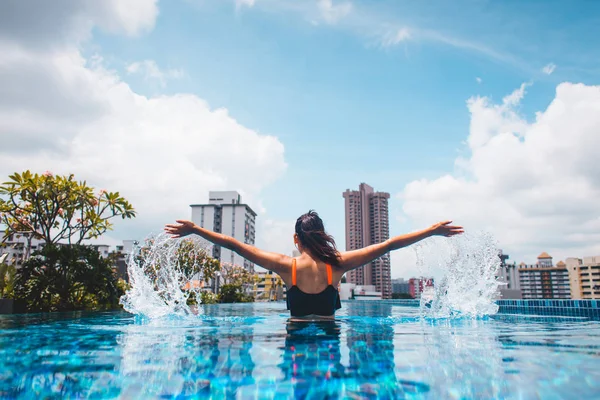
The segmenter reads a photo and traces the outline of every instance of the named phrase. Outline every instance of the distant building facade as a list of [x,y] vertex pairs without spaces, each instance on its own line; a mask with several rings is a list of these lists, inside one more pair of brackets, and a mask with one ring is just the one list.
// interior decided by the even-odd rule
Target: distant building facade
[[410,293],[409,282],[402,278],[397,278],[399,279],[393,279],[391,280],[392,284],[392,293],[395,294],[408,294]]
[[[192,211],[192,221],[199,226],[209,230],[233,237],[242,242],[251,245],[255,245],[255,223],[257,214],[247,205],[242,203],[240,193],[233,191],[211,191],[209,194],[209,203],[205,204],[191,205]],[[248,270],[253,271],[255,265],[232,251],[215,245],[212,256],[222,262],[242,266]]]
[[375,285],[356,285],[352,290],[352,299],[357,300],[380,300],[384,297],[382,293],[376,289]]
[[340,283],[338,287],[339,294],[341,300],[382,300],[382,293],[376,290],[376,287],[373,285],[357,285],[353,283]]
[[[381,192],[375,192],[373,188],[362,182],[358,191],[346,190],[343,194],[345,201],[345,216],[346,250],[353,250],[389,240],[389,211],[388,207],[389,193]],[[379,259],[347,273],[347,282],[360,286],[375,286],[377,292],[381,292],[383,298],[390,299],[392,294],[390,257],[387,253]]]
[[254,285],[254,290],[253,294],[256,301],[278,301],[284,299],[284,284],[281,278],[276,274],[271,271],[264,272],[259,272],[255,274],[256,281]]
[[[25,260],[27,241],[28,238],[26,234],[14,234],[7,236],[0,234],[0,256],[5,255],[4,263],[11,265],[18,269],[22,266]],[[44,246],[44,241],[32,238],[31,243],[30,255],[39,250]]]
[[522,299],[522,295],[520,283],[519,268],[516,264],[509,264],[505,261],[509,260],[509,256],[501,251],[500,252],[499,256],[501,260],[501,264],[496,274],[498,281],[502,283],[499,288],[500,299]]
[[566,264],[562,261],[553,267],[552,257],[544,252],[538,258],[538,262],[532,265],[520,264],[518,269],[519,273],[519,278],[523,299],[569,299],[571,295],[569,276]]
[[423,292],[429,289],[433,289],[434,285],[434,280],[431,278],[412,278],[408,280],[409,288],[409,293],[413,298],[418,299],[420,298]]
[[[22,234],[14,234],[9,236],[0,235],[0,257],[5,256],[4,262],[9,265],[13,265],[17,269],[21,268],[25,261],[27,241],[27,237]],[[127,262],[135,241],[131,240],[125,240],[122,245],[118,245],[113,249],[111,246],[102,244],[86,244],[90,247],[96,249],[102,258],[107,258],[111,255],[114,262],[114,267],[118,277],[128,281],[127,268]],[[31,243],[30,256],[35,252],[41,250],[45,244],[43,240],[32,239]],[[57,246],[66,245],[63,243],[58,243]]]
[[600,256],[594,256],[590,257],[584,257],[583,259],[573,258],[566,258],[566,264],[569,274],[571,298],[574,299],[600,299]]
[[[6,264],[15,266],[17,269],[21,267],[25,260],[27,243],[27,236],[24,234],[12,234],[7,237],[2,234],[0,237],[0,255],[6,254],[5,262]],[[111,253],[111,248],[109,245],[93,244],[89,246],[97,250],[102,258],[107,258]],[[38,239],[32,238],[30,252],[30,256],[35,252],[41,250],[45,244],[45,242]],[[59,247],[60,246],[65,244],[58,243]]]

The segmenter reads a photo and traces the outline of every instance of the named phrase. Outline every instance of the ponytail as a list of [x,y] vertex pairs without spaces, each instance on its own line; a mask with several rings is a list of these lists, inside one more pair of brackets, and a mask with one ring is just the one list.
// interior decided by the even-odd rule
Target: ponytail
[[317,213],[311,210],[297,219],[295,230],[301,244],[316,257],[327,264],[335,266],[339,266],[340,262],[340,255],[336,247],[335,241],[333,237],[325,232],[322,220]]

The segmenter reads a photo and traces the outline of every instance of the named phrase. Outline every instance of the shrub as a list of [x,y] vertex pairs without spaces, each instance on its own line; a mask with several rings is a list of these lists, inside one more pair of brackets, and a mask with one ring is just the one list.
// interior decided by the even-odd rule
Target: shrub
[[219,303],[234,303],[253,302],[255,298],[251,295],[245,294],[243,290],[243,286],[238,284],[225,284],[221,286],[218,298]]
[[28,259],[17,272],[15,277],[14,298],[25,301],[27,311],[36,312],[86,310],[101,310],[117,308],[120,296],[124,294],[125,282],[119,282],[110,260],[102,258],[99,252],[91,247],[80,245],[64,245],[58,246],[48,245]]

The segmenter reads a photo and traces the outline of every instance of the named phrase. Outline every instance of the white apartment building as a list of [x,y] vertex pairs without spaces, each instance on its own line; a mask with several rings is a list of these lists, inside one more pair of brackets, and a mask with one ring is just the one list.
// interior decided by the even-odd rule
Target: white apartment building
[[[6,264],[15,266],[17,269],[20,268],[25,260],[25,255],[27,243],[27,236],[20,234],[14,234],[7,237],[3,234],[0,234],[0,256],[6,254],[4,261]],[[44,242],[37,239],[32,239],[31,246],[31,254],[38,250],[40,250]]]
[[[233,237],[240,241],[251,245],[255,245],[255,222],[257,214],[247,205],[242,203],[241,197],[239,193],[235,191],[211,191],[209,194],[209,204],[203,204],[191,205],[192,211],[191,220],[199,226],[209,230]],[[254,270],[254,264],[246,260],[234,252],[219,246],[213,246],[213,257],[220,260],[223,263],[228,263],[240,266],[252,271]]]

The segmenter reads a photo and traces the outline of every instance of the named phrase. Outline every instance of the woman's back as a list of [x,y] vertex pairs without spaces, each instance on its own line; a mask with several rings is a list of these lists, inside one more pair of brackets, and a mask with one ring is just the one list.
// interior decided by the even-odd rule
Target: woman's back
[[336,271],[336,277],[334,281],[334,269],[331,265],[316,261],[304,253],[299,259],[293,258],[291,268],[291,275],[288,280],[284,278],[288,287],[287,296],[287,307],[293,317],[319,316],[332,316],[337,309],[341,308],[341,304],[337,287],[341,274]]
[[[314,294],[319,293],[326,289],[330,284],[328,279],[327,264],[319,260],[315,260],[305,253],[294,259],[296,264],[296,285],[299,289],[308,294]],[[331,285],[337,288],[343,274],[336,266],[331,266],[332,279],[331,280]],[[292,272],[293,266],[290,264],[290,273],[286,276],[282,276],[289,289],[295,284],[292,281]]]

